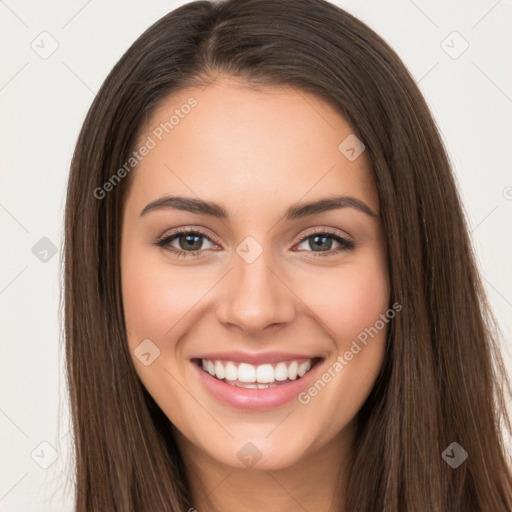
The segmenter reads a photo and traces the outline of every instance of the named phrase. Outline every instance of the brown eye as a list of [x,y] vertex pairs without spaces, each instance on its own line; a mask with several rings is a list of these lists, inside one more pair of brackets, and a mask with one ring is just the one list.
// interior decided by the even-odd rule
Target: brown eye
[[190,231],[179,231],[170,235],[164,236],[154,244],[180,256],[197,256],[201,251],[213,247],[204,247],[204,242],[207,241],[214,246],[218,245],[207,236],[201,232],[188,230]]
[[[339,252],[352,249],[355,247],[354,243],[347,239],[337,234],[321,232],[314,233],[304,238],[298,245],[306,244],[306,252],[325,253],[327,254],[316,254],[321,256],[339,253]],[[333,244],[338,244],[338,246],[331,250],[333,248]]]

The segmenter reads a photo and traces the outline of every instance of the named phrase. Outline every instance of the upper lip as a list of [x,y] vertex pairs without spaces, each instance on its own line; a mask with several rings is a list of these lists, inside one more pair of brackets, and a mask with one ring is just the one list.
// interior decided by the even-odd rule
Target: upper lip
[[190,358],[192,359],[221,360],[243,363],[241,362],[257,365],[267,363],[276,363],[284,361],[306,359],[321,359],[321,356],[314,356],[307,354],[303,354],[278,352],[251,353],[239,351],[231,351],[229,352],[215,352],[207,353]]

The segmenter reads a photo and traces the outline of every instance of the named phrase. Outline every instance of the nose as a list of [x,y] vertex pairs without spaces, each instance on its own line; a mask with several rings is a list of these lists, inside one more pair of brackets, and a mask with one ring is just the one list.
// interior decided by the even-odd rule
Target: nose
[[278,271],[272,268],[270,258],[266,256],[267,250],[263,252],[253,263],[248,263],[235,253],[234,260],[234,267],[227,277],[229,281],[216,309],[217,320],[226,326],[235,326],[248,334],[255,335],[273,327],[285,325],[294,319],[296,312],[295,296]]

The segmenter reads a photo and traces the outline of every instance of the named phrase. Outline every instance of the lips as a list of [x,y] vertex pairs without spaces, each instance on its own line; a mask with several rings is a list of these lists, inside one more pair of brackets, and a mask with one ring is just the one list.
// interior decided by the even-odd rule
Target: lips
[[223,403],[237,408],[254,409],[269,409],[289,402],[298,397],[299,393],[308,387],[318,373],[324,358],[319,356],[310,356],[302,354],[281,353],[252,354],[237,352],[227,353],[210,353],[191,358],[191,361],[202,383],[214,398]]

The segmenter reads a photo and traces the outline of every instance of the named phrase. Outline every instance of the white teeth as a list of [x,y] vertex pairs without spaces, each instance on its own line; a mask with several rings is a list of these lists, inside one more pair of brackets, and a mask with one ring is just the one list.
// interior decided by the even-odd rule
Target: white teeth
[[217,378],[221,380],[225,378],[225,370],[223,366],[220,361],[216,361],[215,364],[215,373]]
[[307,361],[300,363],[294,360],[286,362],[280,362],[274,365],[267,363],[256,366],[248,363],[239,363],[238,366],[232,361],[208,360],[202,359],[202,368],[211,375],[219,380],[234,381],[245,383],[244,387],[264,389],[272,386],[267,386],[276,382],[283,382],[287,380],[295,380],[303,376],[311,369],[312,363],[311,359]]
[[238,379],[238,374],[237,369],[233,362],[228,362],[225,368],[225,378],[230,381],[234,381]]
[[279,381],[283,381],[287,379],[288,377],[288,370],[286,364],[287,363],[281,362],[279,363],[278,363],[274,371],[274,374],[275,380]]
[[297,378],[298,364],[296,361],[292,361],[288,368],[288,378],[292,380],[296,380]]
[[311,368],[311,364],[310,361],[309,361],[302,363],[298,368],[298,376],[301,377]]
[[262,383],[269,383],[274,381],[274,372],[273,368],[271,364],[264,364],[257,367],[256,374],[256,378],[257,382]]
[[251,383],[256,382],[256,370],[254,366],[250,364],[244,363],[240,363],[238,367],[238,380],[242,382]]

